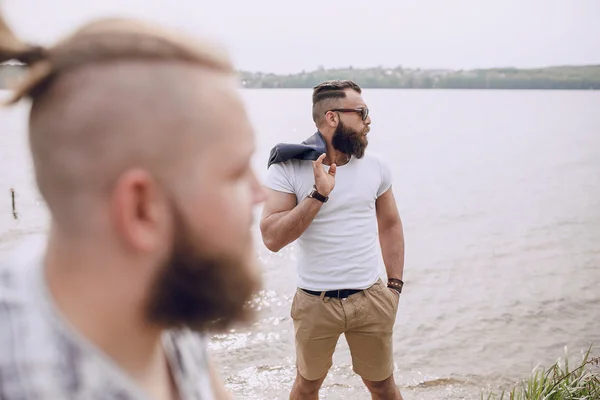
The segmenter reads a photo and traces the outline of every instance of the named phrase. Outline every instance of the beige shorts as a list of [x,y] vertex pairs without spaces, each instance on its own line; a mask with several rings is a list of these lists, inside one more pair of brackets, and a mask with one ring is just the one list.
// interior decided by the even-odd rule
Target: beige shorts
[[292,303],[291,316],[294,322],[296,349],[296,365],[301,376],[308,380],[317,380],[325,376],[332,365],[332,358],[340,335],[344,333],[351,353],[353,370],[365,380],[374,381],[382,381],[392,376],[394,367],[392,335],[399,301],[399,296],[380,280],[371,287],[361,292],[351,295],[346,299],[331,298],[309,294],[300,289],[297,290]]

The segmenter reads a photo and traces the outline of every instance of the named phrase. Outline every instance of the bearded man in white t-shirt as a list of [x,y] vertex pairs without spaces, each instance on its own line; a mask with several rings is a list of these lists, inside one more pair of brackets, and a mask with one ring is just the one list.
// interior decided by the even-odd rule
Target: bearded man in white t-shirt
[[[291,392],[291,399],[318,399],[318,392],[332,364],[332,359],[339,336],[344,333],[352,355],[353,370],[361,376],[373,399],[397,400],[402,398],[393,376],[394,370],[392,336],[400,294],[403,286],[404,245],[403,230],[392,188],[391,171],[382,159],[366,151],[371,120],[359,86],[353,82],[336,80],[322,83],[313,89],[313,116],[318,132],[301,145],[280,145],[272,150],[266,182],[268,193],[261,221],[261,230],[264,243],[274,253],[296,240],[299,248],[298,289],[292,302],[291,313],[295,328],[297,376]],[[380,279],[378,241],[381,249],[388,280],[387,285]]]

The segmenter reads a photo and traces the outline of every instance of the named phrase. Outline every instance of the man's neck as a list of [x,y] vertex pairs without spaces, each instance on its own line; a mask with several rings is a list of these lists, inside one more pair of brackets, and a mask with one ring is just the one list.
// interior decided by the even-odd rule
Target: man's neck
[[[73,243],[51,235],[48,245],[44,266],[44,275],[52,301],[65,319],[87,340],[95,346],[116,364],[146,392],[162,392],[156,398],[165,398],[166,384],[170,394],[172,388],[168,365],[161,340],[161,330],[146,323],[143,312],[145,299],[144,294],[139,287],[130,287],[124,282],[120,282],[111,270],[115,267],[115,260],[106,259],[107,252],[93,250],[95,246],[88,246],[84,243]],[[117,263],[115,268],[128,268]]]
[[327,155],[324,161],[325,166],[326,165],[330,165],[334,163],[339,167],[345,165],[350,161],[351,157],[351,156],[345,153],[340,152],[334,149],[333,148],[330,152],[329,148],[327,151]]

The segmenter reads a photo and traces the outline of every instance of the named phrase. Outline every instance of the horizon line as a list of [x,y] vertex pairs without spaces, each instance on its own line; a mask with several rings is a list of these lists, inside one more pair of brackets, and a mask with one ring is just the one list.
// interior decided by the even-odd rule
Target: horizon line
[[391,70],[400,68],[404,70],[438,71],[473,71],[482,70],[505,69],[530,70],[548,69],[552,68],[587,67],[600,67],[600,60],[598,63],[580,64],[555,64],[543,66],[528,67],[508,66],[481,67],[471,68],[456,68],[434,67],[422,68],[424,67],[411,67],[399,65],[393,66],[380,65],[367,67],[356,67],[351,65],[340,67],[320,67],[294,72],[272,72],[261,70],[253,70],[240,68],[236,68],[237,72],[256,73],[279,75],[295,75],[303,73],[308,73],[322,71],[351,70],[361,70],[378,69]]

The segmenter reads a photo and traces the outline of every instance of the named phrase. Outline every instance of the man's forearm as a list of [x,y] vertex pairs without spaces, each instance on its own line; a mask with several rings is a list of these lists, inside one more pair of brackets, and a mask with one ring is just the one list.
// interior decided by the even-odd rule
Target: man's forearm
[[233,398],[231,394],[227,391],[221,378],[211,357],[208,361],[209,369],[209,374],[214,396],[216,400],[232,400]]
[[398,223],[379,232],[382,255],[386,270],[387,276],[389,278],[403,279],[405,247],[402,223],[398,221]]
[[306,198],[291,210],[271,215],[263,223],[263,236],[266,246],[272,251],[277,251],[299,238],[306,230],[310,225],[322,207],[323,203],[315,199],[310,198]]

